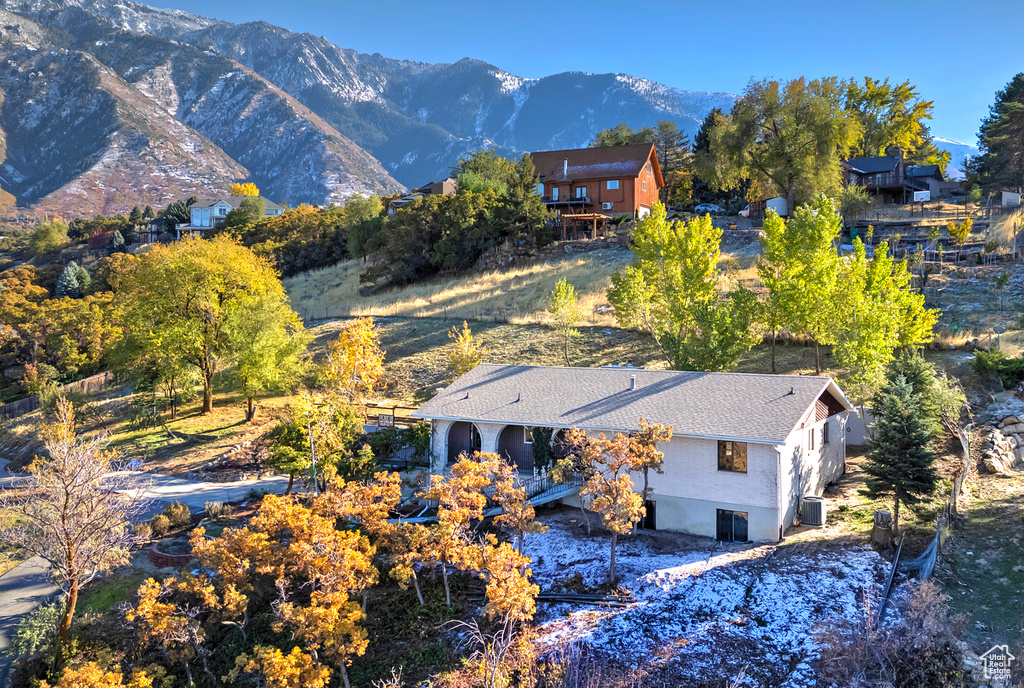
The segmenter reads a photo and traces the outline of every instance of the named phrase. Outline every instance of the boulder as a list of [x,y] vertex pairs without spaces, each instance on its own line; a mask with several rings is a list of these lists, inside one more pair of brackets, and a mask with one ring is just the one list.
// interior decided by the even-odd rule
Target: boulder
[[997,475],[1007,475],[1010,473],[1013,460],[1008,462],[1003,454],[992,452],[987,452],[983,458],[982,463],[983,468],[989,473]]
[[1016,417],[1011,415],[1003,419],[999,424],[1000,427],[1004,427],[1010,425],[1015,425],[1020,422]]

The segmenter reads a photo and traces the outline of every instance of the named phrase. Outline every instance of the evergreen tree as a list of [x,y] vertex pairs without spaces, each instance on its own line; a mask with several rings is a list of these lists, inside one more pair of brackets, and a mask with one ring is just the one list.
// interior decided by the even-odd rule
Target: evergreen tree
[[124,237],[119,230],[114,230],[108,241],[107,248],[110,254],[127,252]]
[[141,209],[136,204],[131,210],[128,217],[128,222],[133,225],[140,224],[143,220],[143,213]]
[[91,285],[91,277],[86,268],[72,261],[68,267],[74,266],[74,273],[77,280],[80,292],[83,296],[87,293]]
[[80,298],[82,294],[77,277],[77,264],[71,261],[62,271],[57,281],[55,289],[55,294],[57,298],[62,298],[66,297],[75,299]]
[[515,164],[514,169],[508,181],[500,215],[506,224],[509,237],[514,240],[524,238],[530,246],[547,242],[538,240],[543,238],[542,230],[551,215],[537,191],[537,174],[530,154],[524,154]]
[[923,358],[918,351],[907,348],[899,351],[889,365],[886,376],[887,382],[891,384],[901,377],[910,385],[913,393],[917,400],[922,415],[928,424],[930,435],[935,439],[942,431],[941,421],[942,417],[941,409],[938,401],[939,391],[935,367]]
[[714,176],[710,147],[711,133],[716,123],[716,119],[723,116],[722,111],[716,107],[707,114],[693,140],[692,151],[692,165],[694,169],[692,183],[692,199],[695,204],[708,202],[719,203],[725,203],[728,198],[728,192],[719,191],[711,186]]
[[161,216],[172,223],[172,227],[177,224],[185,224],[190,222],[191,216],[190,215],[189,202],[184,200],[177,200],[168,205],[166,209],[162,211]]
[[988,115],[982,122],[978,137],[982,154],[973,160],[969,169],[971,181],[979,183],[987,190],[997,189],[1004,186],[1014,188],[1024,185],[1024,73],[1018,73],[1004,89],[998,92]]
[[148,220],[154,218],[155,216],[153,209],[150,205],[146,205],[142,213],[143,219]]
[[877,394],[873,406],[875,436],[871,450],[862,466],[867,475],[866,487],[862,492],[870,498],[889,497],[893,498],[893,529],[898,532],[900,504],[913,505],[934,492],[937,477],[934,467],[935,456],[930,447],[929,425],[921,410],[911,384],[900,375]]

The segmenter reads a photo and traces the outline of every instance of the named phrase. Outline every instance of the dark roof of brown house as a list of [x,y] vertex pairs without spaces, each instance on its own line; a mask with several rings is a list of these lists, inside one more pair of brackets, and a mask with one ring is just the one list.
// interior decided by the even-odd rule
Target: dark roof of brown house
[[898,158],[894,156],[876,156],[878,157],[856,158],[848,160],[847,164],[856,171],[863,174],[870,173],[877,173],[890,172],[894,171],[897,165]]
[[[654,150],[653,144],[633,144],[633,145],[534,152],[530,154],[541,182],[638,177],[649,159],[652,163],[656,182],[660,187],[664,184],[661,171]],[[568,161],[568,178],[564,176],[565,161]]]

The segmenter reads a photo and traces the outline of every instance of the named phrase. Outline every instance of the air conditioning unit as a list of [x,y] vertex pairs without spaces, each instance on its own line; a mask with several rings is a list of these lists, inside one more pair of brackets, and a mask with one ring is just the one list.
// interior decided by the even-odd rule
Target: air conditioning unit
[[603,202],[602,205],[602,209],[605,210],[610,210],[614,207],[612,202]]
[[824,497],[808,496],[801,499],[801,520],[804,525],[815,526],[825,526],[827,516],[826,501]]

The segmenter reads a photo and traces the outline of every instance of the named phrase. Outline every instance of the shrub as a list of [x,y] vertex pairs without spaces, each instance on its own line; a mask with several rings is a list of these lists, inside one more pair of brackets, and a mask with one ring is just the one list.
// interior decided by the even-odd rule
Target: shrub
[[188,506],[182,503],[175,502],[166,507],[163,513],[168,519],[171,526],[178,528],[190,525],[192,520],[191,512]]
[[61,220],[56,219],[42,222],[32,231],[29,240],[29,246],[35,255],[43,255],[57,250],[69,244],[68,231],[68,225]]
[[150,524],[152,536],[161,537],[167,533],[170,529],[170,521],[166,515],[158,514],[151,519]]
[[1024,379],[1024,358],[1008,358],[1000,351],[995,351],[988,353],[979,350],[975,352],[974,367],[979,374],[990,374],[998,377],[1005,389],[1015,389]]
[[21,620],[14,631],[9,648],[6,651],[11,658],[30,657],[41,652],[46,659],[52,659],[53,643],[59,622],[64,612],[64,604],[59,600],[49,604],[43,605],[32,611]]
[[958,638],[963,629],[964,617],[949,615],[948,598],[933,581],[914,585],[910,596],[894,610],[893,616],[897,621],[875,630],[874,612],[878,600],[866,595],[865,612],[861,620],[837,619],[830,625],[823,625],[815,629],[815,638],[821,647],[819,671],[829,683],[841,685],[875,685],[912,686],[916,688],[944,688],[963,685],[963,657]]
[[145,523],[141,523],[133,525],[133,534],[141,541],[147,541],[153,538],[153,526],[149,522]]
[[204,502],[204,508],[207,518],[214,519],[222,518],[227,512],[227,506],[222,502],[220,501]]

